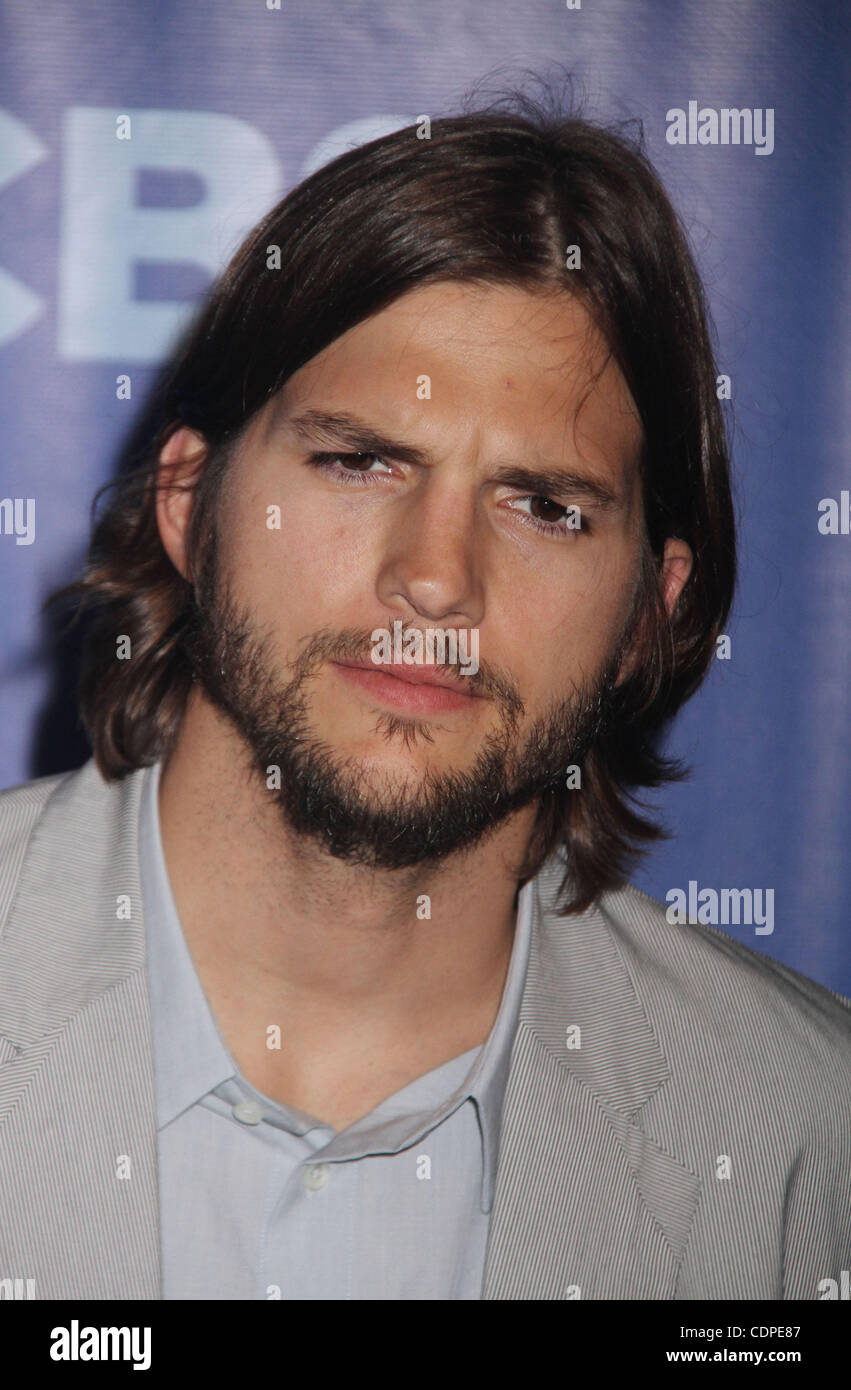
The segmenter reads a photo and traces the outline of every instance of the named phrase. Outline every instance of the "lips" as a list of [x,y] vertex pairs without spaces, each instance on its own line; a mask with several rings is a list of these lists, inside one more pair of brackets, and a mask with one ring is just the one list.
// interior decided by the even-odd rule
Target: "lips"
[[468,713],[480,705],[480,700],[465,680],[432,669],[389,663],[376,664],[370,661],[333,663],[333,667],[348,684],[366,697],[371,705],[377,704],[421,717],[429,717],[451,712]]
[[429,685],[447,689],[469,698],[475,698],[476,694],[469,684],[469,678],[457,677],[419,665],[411,665],[404,663],[375,663],[370,660],[362,662],[348,661],[334,663],[348,668],[367,671],[371,673],[388,675],[411,685]]

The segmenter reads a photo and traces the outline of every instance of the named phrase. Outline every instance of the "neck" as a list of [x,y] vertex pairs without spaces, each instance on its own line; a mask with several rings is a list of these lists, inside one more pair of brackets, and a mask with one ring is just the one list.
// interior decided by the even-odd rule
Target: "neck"
[[[248,752],[231,725],[194,690],[174,749],[161,774],[159,804],[164,855],[181,924],[211,1006],[236,1059],[259,1088],[303,1094],[309,1087],[306,1058],[357,1056],[399,1061],[416,1075],[485,1041],[495,1018],[507,972],[515,925],[516,866],[525,851],[534,818],[534,806],[507,820],[474,849],[432,865],[393,871],[373,870],[335,860],[319,845],[292,832],[250,766]],[[266,1027],[286,1021],[282,1032],[299,1043],[286,1055],[264,1053]]]

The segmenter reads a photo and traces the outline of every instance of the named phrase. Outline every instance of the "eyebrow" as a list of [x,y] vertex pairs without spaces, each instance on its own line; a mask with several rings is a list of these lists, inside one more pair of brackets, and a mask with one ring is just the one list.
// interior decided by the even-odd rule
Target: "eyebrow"
[[[433,460],[428,451],[381,434],[366,422],[347,412],[329,412],[310,408],[297,416],[283,421],[281,427],[292,431],[306,441],[332,448],[341,444],[355,452],[374,454],[415,466],[426,466]],[[582,495],[591,498],[601,510],[616,510],[621,504],[621,494],[608,483],[593,475],[569,469],[547,467],[542,469],[508,465],[498,468],[490,481],[524,490],[530,494],[551,497]]]
[[621,504],[620,494],[608,484],[593,476],[571,470],[554,468],[532,469],[515,466],[507,466],[498,469],[493,476],[492,481],[523,490],[527,493],[548,498],[580,495],[591,498],[601,510],[616,510]]
[[356,452],[386,454],[400,462],[423,466],[431,461],[427,451],[389,438],[381,434],[365,422],[350,414],[308,409],[301,414],[283,422],[283,428],[289,428],[306,440],[332,447],[341,443]]

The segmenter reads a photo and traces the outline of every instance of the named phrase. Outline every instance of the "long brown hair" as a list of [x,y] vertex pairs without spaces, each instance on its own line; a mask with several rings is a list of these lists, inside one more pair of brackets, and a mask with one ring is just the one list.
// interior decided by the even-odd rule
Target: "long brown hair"
[[[161,544],[155,514],[158,455],[181,422],[201,432],[211,448],[194,497],[189,543],[190,573],[196,574],[211,541],[216,498],[230,458],[250,419],[296,370],[351,327],[424,282],[469,281],[562,289],[581,296],[622,371],[641,419],[645,544],[638,625],[641,662],[615,692],[612,720],[583,761],[581,791],[556,786],[543,792],[524,879],[561,845],[567,862],[564,911],[579,911],[623,878],[641,845],[666,833],[640,809],[635,792],[684,775],[683,767],[658,752],[664,727],[706,674],[731,604],[737,567],[725,424],[716,393],[716,369],[703,290],[682,227],[638,138],[569,115],[551,114],[523,99],[432,122],[428,139],[419,125],[402,129],[343,155],[310,176],[272,209],[242,244],[206,301],[157,397],[158,424],[141,464],[106,487],[115,493],[96,521],[84,576],[52,597],[74,600],[91,615],[79,695],[82,715],[102,776],[114,780],[163,756],[174,742],[192,677],[186,642],[193,618],[194,588],[175,571]],[[687,541],[695,563],[669,621],[661,600],[657,570],[667,536]],[[132,638],[133,662],[114,659],[119,633]],[[569,246],[580,247],[581,267],[565,268]]]

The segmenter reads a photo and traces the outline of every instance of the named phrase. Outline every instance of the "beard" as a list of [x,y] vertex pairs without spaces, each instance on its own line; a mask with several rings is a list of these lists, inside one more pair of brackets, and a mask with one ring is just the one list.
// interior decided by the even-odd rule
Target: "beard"
[[[468,770],[412,773],[401,785],[323,742],[310,722],[309,682],[326,662],[370,659],[370,635],[354,630],[320,630],[307,639],[282,679],[272,636],[260,632],[251,614],[239,606],[218,568],[216,539],[211,540],[199,579],[187,646],[194,679],[237,731],[269,796],[274,798],[286,826],[340,860],[374,869],[395,870],[434,863],[475,845],[513,813],[548,794],[568,797],[577,793],[564,790],[568,767],[581,765],[590,748],[608,727],[615,684],[626,642],[625,631],[598,677],[556,701],[521,734],[524,704],[512,679],[483,661],[476,674],[464,676],[472,693],[492,700],[499,717],[498,727],[488,733]],[[435,742],[430,721],[376,712],[376,728],[388,742]],[[270,770],[279,769],[275,787],[269,788]]]

